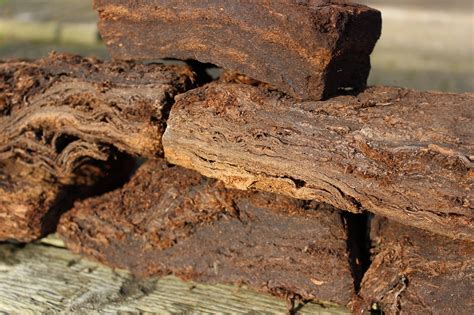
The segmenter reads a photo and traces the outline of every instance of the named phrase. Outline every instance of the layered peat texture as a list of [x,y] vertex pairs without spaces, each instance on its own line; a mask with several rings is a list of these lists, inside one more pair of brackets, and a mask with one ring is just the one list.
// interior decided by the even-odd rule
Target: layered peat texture
[[[47,58],[33,62],[13,61],[0,63],[0,240],[13,239],[20,241],[29,241],[43,235],[57,218],[58,210],[53,210],[72,202],[65,199],[73,196],[78,197],[86,186],[91,188],[106,178],[113,178],[119,183],[118,178],[126,178],[133,165],[131,156],[153,157],[162,155],[161,137],[174,95],[191,87],[195,77],[187,67],[153,65],[142,65],[125,62],[106,62],[69,55],[54,54]],[[99,193],[107,186],[103,182],[90,193]]]
[[474,179],[474,130],[471,126],[474,118],[474,95],[422,92],[398,88],[380,87],[369,88],[357,95],[338,96],[327,101],[311,102],[299,102],[278,92],[243,84],[212,83],[179,96],[171,112],[163,139],[165,155],[170,162],[198,171],[204,175],[222,180],[227,186],[244,190],[263,190],[302,199],[328,202],[337,208],[357,213],[368,210],[399,222],[455,238],[474,240],[472,187]]
[[127,180],[135,165],[135,161],[130,156],[116,152],[110,152],[109,159],[100,162],[90,161],[77,167],[67,180],[57,178],[48,171],[36,166],[29,166],[17,160],[0,160],[0,240],[13,240],[21,242],[29,242],[54,231],[61,214],[72,206],[74,200],[103,193],[121,185]]
[[472,294],[474,287],[474,243],[470,242],[457,241],[402,225],[382,218],[377,218],[372,221],[371,228],[371,235],[373,243],[372,264],[363,278],[360,294],[365,303],[360,305],[360,310],[376,309],[383,310],[384,314],[473,314]]
[[255,79],[271,84],[295,98],[317,100],[336,94],[341,89],[360,89],[365,87],[370,68],[370,55],[381,32],[381,12],[362,5],[336,0],[274,1],[233,1],[217,0],[205,1],[157,0],[153,1],[95,0],[95,6],[100,16],[99,29],[112,57],[123,59],[137,59],[152,60],[160,58],[190,59],[213,64],[245,74]]
[[140,276],[174,274],[182,278],[209,283],[225,283],[242,284],[280,296],[329,301],[347,305],[353,294],[353,284],[347,251],[347,235],[339,212],[329,206],[313,202],[307,202],[267,193],[226,190],[221,182],[201,176],[197,172],[174,166],[168,166],[163,160],[147,161],[122,189],[76,203],[74,208],[63,216],[57,230],[70,249],[96,259],[113,267],[125,268]]

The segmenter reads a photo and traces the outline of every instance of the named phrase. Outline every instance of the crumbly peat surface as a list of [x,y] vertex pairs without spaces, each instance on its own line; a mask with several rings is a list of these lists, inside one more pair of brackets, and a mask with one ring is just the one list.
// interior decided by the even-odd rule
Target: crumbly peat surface
[[[95,59],[63,54],[51,54],[48,58],[32,61],[4,61],[0,63],[0,239],[13,239],[19,241],[29,241],[39,237],[52,228],[44,228],[53,225],[50,221],[58,219],[59,212],[53,209],[70,203],[69,198],[81,196],[85,186],[91,188],[108,177],[120,184],[120,178],[125,180],[133,166],[132,156],[153,157],[162,155],[161,136],[165,128],[167,116],[175,94],[185,91],[193,85],[194,75],[187,67],[137,64],[130,62],[103,62]],[[95,188],[92,194],[101,193],[105,184]]]
[[286,1],[233,1],[217,0],[207,1],[193,0],[189,1],[169,0],[152,1],[96,0],[94,4],[99,14],[99,30],[112,56],[116,58],[151,60],[162,58],[188,59],[215,64],[221,67],[237,71],[263,82],[269,83],[297,98],[317,100],[333,95],[343,88],[361,89],[365,87],[370,68],[370,55],[381,32],[381,12],[365,6],[345,1],[333,0]]
[[376,306],[387,314],[474,314],[474,306],[472,302],[472,294],[474,287],[474,243],[451,239],[403,225],[377,216],[371,223],[372,253],[372,263],[365,275],[361,285],[360,296],[364,302],[359,305],[360,310],[367,310]]
[[474,119],[474,94],[459,94],[424,92],[392,87],[372,87],[356,95],[339,96],[326,101],[300,102],[277,91],[261,86],[215,82],[180,95],[172,109],[163,141],[166,159],[172,163],[195,170],[204,175],[222,180],[228,187],[246,190],[262,190],[301,199],[323,201],[341,209],[357,213],[367,210],[387,217],[393,220],[454,238],[474,240],[473,219],[474,196],[471,191],[474,180],[474,133],[471,123]]
[[74,209],[63,216],[57,231],[72,250],[86,255],[114,267],[125,268],[140,276],[174,274],[182,278],[208,283],[225,283],[242,284],[280,296],[330,301],[345,305],[351,301],[354,290],[347,250],[347,234],[339,212],[330,206],[313,202],[307,202],[272,194],[256,192],[245,192],[227,189],[218,181],[204,177],[196,172],[167,164],[159,160],[145,163],[123,188],[98,197],[76,203]]

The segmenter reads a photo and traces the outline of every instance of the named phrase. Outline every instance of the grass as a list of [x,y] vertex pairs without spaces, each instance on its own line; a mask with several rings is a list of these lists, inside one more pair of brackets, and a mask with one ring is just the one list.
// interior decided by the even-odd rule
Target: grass
[[53,43],[47,43],[28,41],[4,40],[0,36],[0,59],[17,58],[24,58],[31,59],[45,57],[53,50],[59,52],[68,52],[88,56],[96,56],[103,59],[108,57],[108,55],[104,45],[99,44],[95,45],[68,44],[51,42]]

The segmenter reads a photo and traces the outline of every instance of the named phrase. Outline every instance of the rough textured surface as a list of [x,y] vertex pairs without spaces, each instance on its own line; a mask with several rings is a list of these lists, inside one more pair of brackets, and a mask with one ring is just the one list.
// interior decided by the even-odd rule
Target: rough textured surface
[[298,102],[277,92],[242,84],[213,83],[179,96],[171,112],[163,142],[166,157],[170,162],[199,171],[203,175],[220,179],[229,187],[247,190],[265,190],[303,199],[328,202],[336,207],[357,213],[365,209],[400,222],[456,238],[474,240],[472,187],[474,180],[474,130],[471,126],[474,119],[474,95],[422,92],[398,88],[380,87],[369,88],[356,96],[341,96],[322,102]]
[[31,241],[54,230],[59,219],[60,214],[71,207],[74,200],[103,193],[124,183],[128,178],[136,162],[128,156],[118,153],[111,153],[109,159],[100,163],[86,163],[75,169],[74,176],[69,177],[69,183],[63,183],[46,171],[36,167],[27,166],[17,161],[9,160],[0,162],[0,240],[14,240],[22,242]]
[[98,143],[112,144],[120,150],[137,155],[150,157],[158,155],[161,151],[160,138],[165,126],[165,119],[173,100],[174,95],[191,87],[194,76],[187,67],[137,64],[125,62],[104,62],[91,58],[83,58],[78,56],[53,54],[48,58],[32,62],[13,61],[0,63],[0,84],[2,88],[0,95],[0,159],[17,158],[27,161],[42,157],[41,162],[58,175],[65,173],[83,156],[101,158],[102,154]]
[[76,203],[74,209],[62,217],[58,230],[69,248],[115,267],[126,268],[141,276],[157,274],[162,275],[172,273],[184,279],[191,279],[201,282],[242,284],[280,296],[292,296],[347,304],[352,297],[353,285],[346,247],[347,236],[339,213],[331,207],[313,202],[306,202],[270,194],[225,189],[220,182],[206,178],[193,171],[177,167],[169,167],[162,161],[153,161],[142,166],[124,188],[101,196]]
[[340,88],[351,88],[360,89],[365,87],[370,68],[370,55],[381,32],[381,17],[380,12],[361,5],[339,0],[269,1],[232,1],[218,0],[204,1],[156,0],[152,1],[94,0],[100,17],[99,27],[101,34],[113,57],[125,59],[140,59],[175,58],[184,60],[191,59],[215,64],[222,67],[238,71],[258,80],[269,83],[294,97],[317,100],[335,94]]
[[422,231],[380,218],[372,220],[371,235],[373,243],[372,263],[363,280],[360,295],[365,302],[361,304],[361,310],[377,305],[386,314],[473,314],[472,292],[474,291],[474,243],[453,240],[427,232]]
[[[89,314],[135,314],[139,313],[156,314],[214,314],[218,313],[237,314],[284,314],[286,309],[285,301],[262,293],[255,292],[243,287],[220,285],[205,285],[193,282],[184,282],[171,276],[161,278],[137,279],[127,272],[120,270],[114,270],[105,266],[80,257],[63,248],[54,247],[61,245],[56,240],[52,241],[47,238],[44,242],[56,244],[55,246],[45,246],[41,244],[30,244],[23,248],[7,244],[0,244],[0,312],[8,314],[42,314],[46,313]],[[298,315],[323,315],[350,314],[347,309],[328,304],[321,305],[308,303],[298,308]]]
[[[119,158],[131,162],[120,151],[137,156],[154,157],[162,154],[161,137],[174,95],[185,90],[192,85],[194,75],[185,67],[154,65],[141,65],[124,62],[105,62],[76,56],[53,54],[48,58],[31,62],[23,61],[0,62],[0,239],[12,239],[27,241],[39,237],[45,225],[50,225],[49,220],[44,220],[48,212],[57,205],[61,207],[68,203],[64,198],[80,190],[79,186],[93,186],[98,179],[106,177],[115,166],[115,171],[124,173],[133,166],[128,163],[120,163]],[[66,193],[66,186],[70,186],[74,190]]]

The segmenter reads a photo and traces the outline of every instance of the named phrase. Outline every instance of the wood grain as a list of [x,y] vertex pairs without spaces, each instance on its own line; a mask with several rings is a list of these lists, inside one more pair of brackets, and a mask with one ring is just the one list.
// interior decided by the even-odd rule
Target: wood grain
[[247,190],[261,190],[274,192],[297,198],[328,202],[338,208],[357,213],[367,210],[391,218],[396,221],[455,238],[474,240],[473,214],[474,198],[472,191],[474,180],[474,130],[471,126],[474,118],[474,94],[456,94],[414,91],[400,88],[372,87],[355,96],[340,96],[327,101],[313,102],[298,102],[277,92],[242,84],[213,83],[179,96],[172,110],[163,139],[165,155],[170,162],[199,171],[206,176],[220,179],[229,187]]

